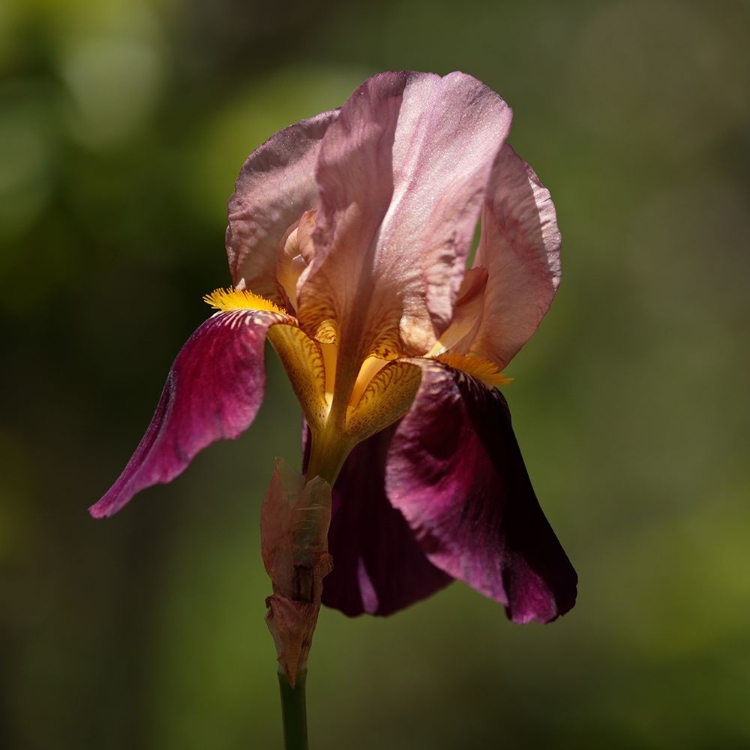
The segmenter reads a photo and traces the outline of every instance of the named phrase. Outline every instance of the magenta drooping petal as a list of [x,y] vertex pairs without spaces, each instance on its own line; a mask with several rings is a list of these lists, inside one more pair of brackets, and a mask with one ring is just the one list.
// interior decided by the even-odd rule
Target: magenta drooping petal
[[401,345],[411,354],[426,352],[449,322],[464,272],[465,262],[493,164],[510,127],[511,111],[500,97],[471,76],[455,72],[443,78],[428,73],[383,73],[368,80],[349,98],[323,138],[316,172],[321,202],[314,235],[316,255],[301,289],[300,317],[310,329],[328,318],[339,322],[341,352],[367,354],[374,341],[400,334]]
[[324,580],[322,601],[327,606],[337,609],[350,617],[363,614],[388,615],[431,595],[451,582],[452,578],[430,563],[400,511],[392,507],[385,494],[384,475],[386,454],[394,429],[390,428],[357,445],[348,458],[333,488],[333,513],[328,539],[334,567]]
[[183,471],[197,453],[216,440],[237,437],[250,426],[262,402],[265,388],[264,345],[268,327],[284,317],[276,313],[256,311],[237,311],[216,314],[200,326],[182,348],[173,364],[151,423],[132,457],[119,478],[99,502],[90,508],[90,514],[96,518],[114,515],[139,491],[158,483],[167,483]]
[[279,245],[289,227],[299,220],[304,212],[318,206],[318,192],[314,174],[322,137],[338,113],[335,109],[295,124],[274,135],[250,155],[243,166],[236,183],[235,190],[229,201],[229,222],[226,235],[226,245],[231,273],[235,285],[242,284],[251,291],[279,303],[283,302],[278,293],[276,273]]
[[502,370],[534,333],[549,308],[561,278],[560,255],[561,240],[557,225],[555,209],[548,190],[542,185],[534,171],[506,144],[502,149],[495,164],[482,215],[482,232],[474,264],[488,270],[483,312],[477,333],[469,348],[469,352],[494,362]]
[[497,390],[490,389],[462,373],[438,364],[425,364],[421,388],[409,413],[402,419],[389,448],[386,473],[386,490],[391,503],[404,514],[431,561],[439,568],[506,606],[510,618],[517,622],[539,621],[547,622],[568,611],[575,603],[577,576],[542,511],[535,496],[514,435],[505,400]]

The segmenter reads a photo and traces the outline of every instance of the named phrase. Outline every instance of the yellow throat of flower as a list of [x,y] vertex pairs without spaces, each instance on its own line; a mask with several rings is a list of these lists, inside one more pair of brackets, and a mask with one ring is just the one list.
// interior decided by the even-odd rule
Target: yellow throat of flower
[[[328,337],[324,342],[310,336],[299,327],[299,321],[274,302],[244,289],[218,289],[204,297],[204,301],[219,312],[255,311],[277,313],[280,317],[269,326],[267,336],[282,362],[311,430],[313,443],[309,476],[321,476],[333,484],[346,456],[355,445],[394,423],[408,411],[421,382],[421,367],[406,359],[385,359],[372,354],[359,363],[351,363],[349,382],[336,384],[340,353],[336,339]],[[430,352],[426,357],[466,373],[491,387],[508,384],[513,379],[505,377],[493,363],[472,355]]]

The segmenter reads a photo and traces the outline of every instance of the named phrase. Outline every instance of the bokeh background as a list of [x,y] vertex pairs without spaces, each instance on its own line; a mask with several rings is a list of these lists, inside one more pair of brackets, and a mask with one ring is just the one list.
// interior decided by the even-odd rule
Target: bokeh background
[[627,748],[750,748],[750,552],[748,367],[750,140],[748,2],[387,0],[376,3],[224,0],[0,0],[0,747],[22,750],[80,748],[186,750],[281,747],[274,650],[263,621],[269,588],[258,550],[259,507],[276,454],[298,461],[299,414],[279,366],[271,359],[267,399],[255,426],[238,441],[213,445],[173,484],[148,490],[113,520],[94,522],[85,512],[117,476],[148,423],[173,356],[208,312],[200,297],[229,281],[223,250],[226,201],[245,155],[280,127],[341,103],[366,76],[384,69],[465,70],[500,92],[516,111],[510,141],[553,191],[564,239],[564,281],[551,313],[507,373],[517,378],[506,391],[529,469],[545,510],[580,574],[579,606],[552,626],[514,626],[498,606],[460,584],[390,619],[350,619],[328,610],[320,618],[309,679],[310,732],[318,749]]

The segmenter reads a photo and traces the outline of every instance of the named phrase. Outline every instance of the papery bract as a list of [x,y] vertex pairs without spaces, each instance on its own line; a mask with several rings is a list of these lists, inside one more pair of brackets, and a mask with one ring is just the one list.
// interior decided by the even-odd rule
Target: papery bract
[[295,686],[298,675],[305,672],[321,602],[323,579],[332,569],[331,558],[327,551],[327,536],[331,513],[331,486],[320,477],[316,477],[307,482],[282,459],[277,459],[270,486],[261,509],[261,549],[266,571],[273,584],[273,595],[266,599],[268,610],[266,621],[274,639],[280,664],[291,686]]

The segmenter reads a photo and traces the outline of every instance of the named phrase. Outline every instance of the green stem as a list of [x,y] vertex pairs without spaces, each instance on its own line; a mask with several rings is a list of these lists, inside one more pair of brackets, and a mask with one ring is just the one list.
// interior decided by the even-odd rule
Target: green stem
[[284,735],[284,744],[285,750],[308,750],[306,703],[306,685],[307,669],[297,675],[296,684],[292,687],[282,669],[278,674],[279,679]]

